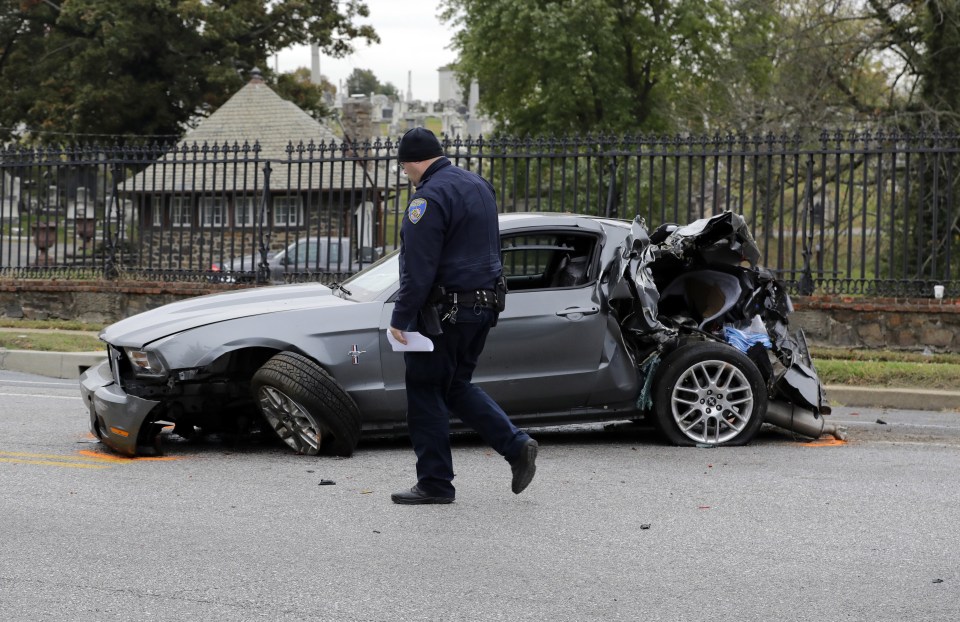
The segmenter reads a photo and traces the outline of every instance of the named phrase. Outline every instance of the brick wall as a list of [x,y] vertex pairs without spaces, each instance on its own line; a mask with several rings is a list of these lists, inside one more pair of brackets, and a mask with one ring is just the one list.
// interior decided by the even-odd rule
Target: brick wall
[[[960,352],[960,300],[952,300],[832,297],[796,297],[794,301],[795,311],[790,325],[804,329],[811,343],[816,345],[921,351],[927,348],[935,352]],[[0,317],[22,319],[62,319],[105,324],[181,299],[244,287],[233,284],[187,283],[153,283],[113,281],[67,282],[17,279],[0,281]]]

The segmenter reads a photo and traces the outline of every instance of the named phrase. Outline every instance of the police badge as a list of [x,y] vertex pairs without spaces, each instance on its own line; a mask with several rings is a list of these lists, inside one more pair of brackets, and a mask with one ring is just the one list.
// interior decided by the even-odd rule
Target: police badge
[[424,215],[427,205],[426,199],[420,198],[416,198],[408,206],[407,214],[411,224],[416,224]]

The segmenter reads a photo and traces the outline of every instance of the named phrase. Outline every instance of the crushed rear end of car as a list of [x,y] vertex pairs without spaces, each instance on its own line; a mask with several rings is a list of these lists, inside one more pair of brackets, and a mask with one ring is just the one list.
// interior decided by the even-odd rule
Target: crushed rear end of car
[[[609,300],[619,316],[624,337],[632,347],[644,382],[638,404],[644,410],[652,409],[658,368],[676,350],[695,343],[720,343],[730,346],[749,359],[762,378],[767,393],[763,421],[814,439],[826,433],[843,439],[844,430],[823,420],[831,411],[802,329],[791,330],[788,319],[794,308],[785,286],[771,271],[757,266],[761,254],[743,218],[731,211],[680,226],[667,224],[649,234],[641,217],[636,220],[610,270]],[[691,434],[688,440],[681,433],[691,417],[684,418],[684,401],[716,419],[716,395],[722,392],[705,385],[703,391],[687,389],[675,391],[674,415],[683,440],[710,442],[709,438]],[[697,374],[728,373],[722,360],[714,368],[692,369],[687,382],[697,383]]]

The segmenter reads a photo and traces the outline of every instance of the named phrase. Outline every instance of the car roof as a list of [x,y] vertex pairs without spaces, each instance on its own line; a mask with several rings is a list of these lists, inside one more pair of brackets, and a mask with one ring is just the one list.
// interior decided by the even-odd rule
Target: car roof
[[598,225],[606,225],[626,228],[630,228],[630,221],[624,220],[569,213],[523,212],[521,213],[506,213],[499,216],[501,228],[506,229],[521,229],[527,227],[585,227],[595,231]]

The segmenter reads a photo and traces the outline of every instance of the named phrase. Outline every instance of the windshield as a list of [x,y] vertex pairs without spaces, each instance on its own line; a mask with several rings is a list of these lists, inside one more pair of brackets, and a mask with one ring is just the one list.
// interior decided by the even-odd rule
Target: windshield
[[399,278],[399,251],[397,250],[385,256],[348,279],[342,284],[349,293],[348,298],[363,302],[373,300],[383,292],[398,282]]

